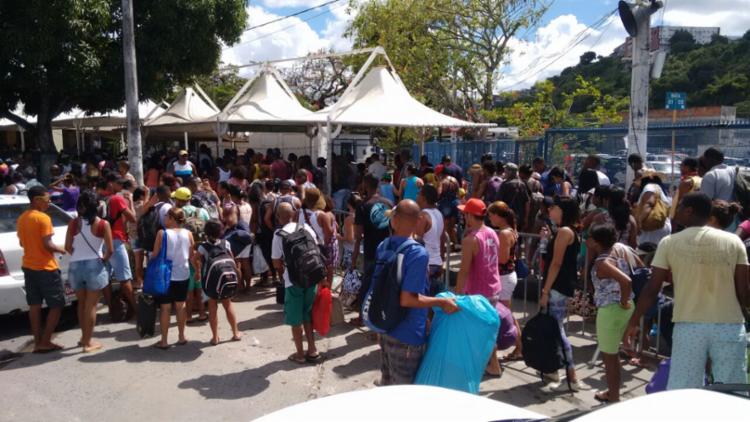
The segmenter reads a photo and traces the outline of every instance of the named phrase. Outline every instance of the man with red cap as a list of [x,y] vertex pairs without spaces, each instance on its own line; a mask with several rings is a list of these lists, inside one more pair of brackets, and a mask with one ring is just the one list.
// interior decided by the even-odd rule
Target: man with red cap
[[[502,286],[498,267],[499,242],[496,232],[484,224],[486,209],[484,202],[478,198],[472,198],[464,205],[459,205],[458,209],[464,214],[466,225],[466,233],[462,242],[462,252],[461,265],[457,279],[456,294],[481,295],[488,299],[493,306],[498,302]],[[485,373],[490,376],[500,376],[502,372],[496,353],[496,347],[492,353]]]

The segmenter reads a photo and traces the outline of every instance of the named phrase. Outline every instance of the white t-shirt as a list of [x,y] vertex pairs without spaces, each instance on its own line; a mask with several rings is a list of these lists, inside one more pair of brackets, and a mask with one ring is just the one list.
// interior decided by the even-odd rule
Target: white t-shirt
[[388,169],[379,161],[373,161],[368,167],[367,172],[376,177],[379,181]]
[[610,180],[606,174],[598,170],[596,170],[599,183],[600,186],[608,186],[611,184]]
[[[642,230],[637,237],[638,246],[644,243],[652,243],[658,245],[662,238],[671,235],[671,223],[669,218],[667,218],[663,227],[657,230],[649,231]],[[651,183],[644,187],[639,199],[640,202],[644,194],[649,192],[660,195],[663,202],[668,210],[671,206],[671,198],[668,197],[658,185]]]
[[[283,243],[283,239],[278,233],[278,229],[273,238],[272,245],[271,258],[275,260],[278,259],[284,259]],[[297,222],[292,222],[279,229],[291,234],[297,229]],[[284,279],[284,287],[287,288],[293,286],[289,278],[288,271],[285,264],[283,277]],[[314,239],[316,235],[313,229],[308,225],[304,223],[304,227]]]
[[165,227],[165,223],[166,217],[169,211],[173,206],[171,203],[167,202],[160,202],[156,204],[155,203],[155,207],[160,207],[158,208],[160,223],[162,227]]

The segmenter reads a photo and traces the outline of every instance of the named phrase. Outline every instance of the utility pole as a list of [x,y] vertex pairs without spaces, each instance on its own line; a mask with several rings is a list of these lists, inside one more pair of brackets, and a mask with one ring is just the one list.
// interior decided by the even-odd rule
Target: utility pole
[[[660,1],[652,0],[648,2],[639,1],[634,5],[621,0],[618,5],[619,13],[626,30],[632,38],[632,65],[629,115],[628,128],[628,155],[636,153],[646,159],[647,149],[648,107],[650,66],[649,58],[650,50],[649,46],[650,36],[650,16],[663,6]],[[626,177],[626,189],[632,183],[634,175],[633,171],[628,165]]]
[[131,172],[139,185],[143,185],[143,162],[139,115],[138,108],[138,88],[134,28],[134,22],[132,0],[122,0],[123,15],[122,20],[123,45],[126,105],[128,158]]

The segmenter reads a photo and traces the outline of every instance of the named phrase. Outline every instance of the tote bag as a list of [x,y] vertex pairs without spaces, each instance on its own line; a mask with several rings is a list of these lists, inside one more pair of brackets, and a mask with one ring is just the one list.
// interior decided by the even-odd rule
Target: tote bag
[[172,261],[167,259],[167,245],[168,243],[166,230],[164,230],[162,245],[159,255],[149,261],[146,270],[143,289],[145,293],[155,296],[166,296],[168,291],[171,278],[172,266]]

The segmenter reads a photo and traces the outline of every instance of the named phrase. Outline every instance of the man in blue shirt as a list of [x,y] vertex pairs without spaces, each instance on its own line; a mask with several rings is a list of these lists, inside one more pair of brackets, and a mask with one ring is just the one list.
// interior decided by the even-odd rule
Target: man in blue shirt
[[[403,321],[393,329],[380,336],[381,355],[382,359],[380,385],[411,384],[416,375],[426,348],[428,308],[439,305],[446,313],[456,312],[458,308],[453,299],[429,297],[429,288],[428,269],[429,255],[425,248],[418,243],[404,249],[402,285],[400,300],[401,307],[410,308]],[[414,235],[421,209],[415,202],[410,200],[403,200],[395,208],[391,217],[392,236],[378,246],[377,252],[378,260],[387,253],[386,248],[395,249]]]

